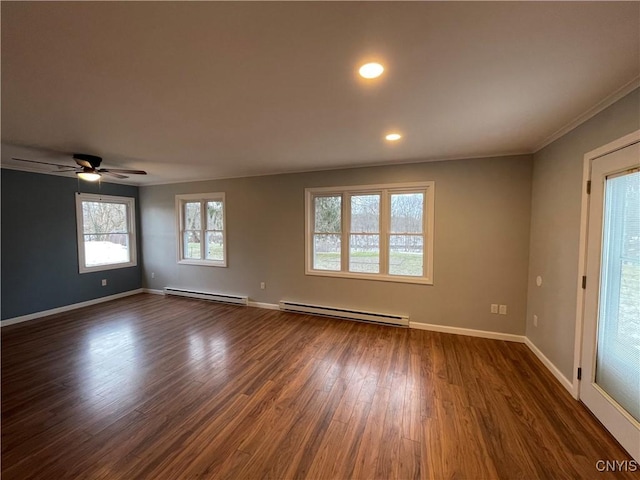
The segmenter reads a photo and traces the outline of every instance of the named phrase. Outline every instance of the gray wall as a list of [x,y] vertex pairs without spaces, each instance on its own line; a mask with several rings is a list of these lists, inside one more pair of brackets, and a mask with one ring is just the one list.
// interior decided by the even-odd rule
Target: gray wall
[[[532,159],[524,156],[437,162],[258,177],[141,187],[140,192],[144,264],[144,286],[154,289],[170,286],[248,295],[253,301],[272,303],[285,299],[409,315],[412,321],[517,334],[524,334],[525,326]],[[306,276],[304,272],[304,187],[375,184],[435,180],[435,206],[434,285],[430,286],[351,279]],[[226,192],[229,268],[177,265],[176,240],[175,194]],[[490,314],[490,303],[508,304],[508,316]],[[267,290],[260,290],[259,283],[266,282]]]
[[[636,90],[534,155],[528,299],[526,335],[556,366],[569,380],[573,379],[573,367],[577,290],[578,280],[582,273],[578,272],[581,198],[583,189],[582,179],[584,154],[640,128],[640,90]],[[534,282],[537,275],[543,276],[543,285],[538,288]],[[538,315],[538,327],[533,326],[533,314]]]
[[[81,274],[78,270],[75,193],[80,185],[82,193],[99,193],[135,197],[138,210],[138,187],[103,183],[99,185],[83,182],[79,184],[77,179],[1,169],[1,212],[2,220],[1,243],[1,293],[2,299],[1,318],[6,319],[90,300],[134,289],[141,288],[141,261],[139,248],[138,266],[133,267]],[[108,279],[108,286],[101,287],[101,279]]]

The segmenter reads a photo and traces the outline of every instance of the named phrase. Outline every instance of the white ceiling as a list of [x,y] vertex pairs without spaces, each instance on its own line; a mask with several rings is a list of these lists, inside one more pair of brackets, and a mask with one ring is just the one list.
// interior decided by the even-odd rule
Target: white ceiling
[[[131,179],[141,184],[322,169],[339,167],[534,152],[557,132],[603,100],[637,81],[640,71],[640,3],[636,2],[300,2],[2,2],[2,166],[11,166],[10,156],[71,163],[71,159],[54,152],[80,152],[104,156],[105,167],[146,169],[151,175]],[[386,66],[385,74],[376,81],[364,81],[356,75],[359,64],[376,59]],[[390,146],[382,136],[393,128],[403,132],[404,139]]]

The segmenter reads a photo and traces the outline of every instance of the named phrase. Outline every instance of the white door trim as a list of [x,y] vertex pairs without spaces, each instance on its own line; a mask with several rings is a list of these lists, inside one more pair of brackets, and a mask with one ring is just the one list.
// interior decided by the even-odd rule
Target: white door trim
[[580,399],[579,382],[577,372],[581,365],[584,315],[584,307],[585,291],[582,287],[582,278],[586,273],[587,247],[589,204],[589,197],[586,186],[591,176],[591,162],[595,159],[626,147],[640,141],[640,130],[635,131],[616,140],[584,154],[581,208],[579,248],[578,269],[578,277],[576,281],[577,294],[576,299],[576,316],[574,346],[574,367],[572,377],[572,393],[575,399]]

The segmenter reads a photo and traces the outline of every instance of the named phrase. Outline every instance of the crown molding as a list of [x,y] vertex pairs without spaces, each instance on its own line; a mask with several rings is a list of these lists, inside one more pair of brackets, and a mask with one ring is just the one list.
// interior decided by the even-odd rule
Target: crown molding
[[637,76],[629,82],[620,87],[614,92],[583,113],[548,137],[532,150],[536,153],[559,138],[563,136],[580,125],[593,117],[622,98],[636,89],[640,87],[640,76]]

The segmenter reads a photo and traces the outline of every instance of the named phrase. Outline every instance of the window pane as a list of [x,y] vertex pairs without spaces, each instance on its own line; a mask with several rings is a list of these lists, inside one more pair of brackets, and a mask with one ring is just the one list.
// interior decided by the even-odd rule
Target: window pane
[[357,195],[351,196],[351,233],[379,233],[380,196],[378,193],[373,195]]
[[184,231],[184,259],[201,259],[201,246],[200,231]]
[[91,234],[89,235],[84,235],[85,263],[85,267],[122,263],[126,263],[130,261],[129,244],[129,234]]
[[341,233],[341,196],[328,196],[326,197],[315,197],[314,200],[315,223],[314,227],[314,231],[320,233]]
[[350,235],[349,271],[354,272],[379,273],[379,235]]
[[394,275],[419,276],[423,276],[423,262],[424,240],[422,235],[391,235],[389,247],[389,274]]
[[337,271],[341,270],[341,240],[340,235],[332,234],[314,234],[313,269],[320,270],[330,270]]
[[222,232],[206,232],[207,246],[206,259],[211,260],[217,260],[222,261],[224,260],[223,241],[223,236]]
[[423,233],[423,217],[424,193],[408,193],[404,194],[391,194],[391,233]]
[[184,215],[185,213],[184,222],[184,230],[197,230],[201,229],[201,206],[200,202],[186,202],[184,205]]
[[127,233],[127,208],[125,204],[116,203],[94,202],[82,201],[83,223],[83,234]]
[[223,230],[223,202],[219,201],[208,201],[207,204],[207,230]]
[[640,421],[640,217],[640,172],[634,172],[606,179],[601,271],[595,380],[600,387],[636,419]]

